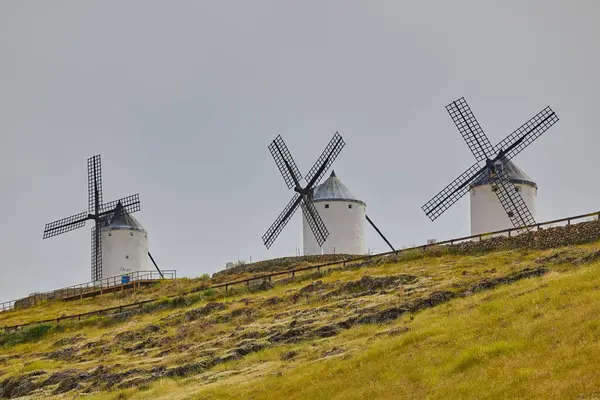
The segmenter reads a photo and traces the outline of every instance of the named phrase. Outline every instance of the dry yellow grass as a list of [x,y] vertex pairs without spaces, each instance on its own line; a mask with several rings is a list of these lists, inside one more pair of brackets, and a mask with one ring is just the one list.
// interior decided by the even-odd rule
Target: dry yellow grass
[[[233,399],[400,399],[425,398],[596,398],[600,392],[600,283],[600,264],[596,263],[569,272],[553,273],[545,277],[526,280],[485,293],[462,299],[416,314],[413,320],[407,317],[387,327],[371,326],[352,329],[335,338],[335,345],[355,349],[350,355],[310,361],[310,344],[295,347],[301,352],[307,351],[306,359],[291,364],[281,361],[280,356],[289,348],[271,349],[255,354],[249,359],[220,366],[219,370],[241,372],[250,364],[264,363],[266,368],[241,380],[238,374],[209,385],[197,377],[183,381],[160,381],[144,392],[135,389],[117,394],[127,398]],[[392,329],[396,327],[409,327],[409,332],[400,335],[369,340],[379,331]],[[96,398],[115,398],[115,393]]]
[[[220,356],[239,346],[242,335],[260,332],[280,332],[297,319],[300,323],[326,327],[355,312],[398,305],[403,302],[423,298],[436,291],[460,291],[486,279],[505,276],[527,268],[544,266],[551,271],[543,276],[519,281],[463,297],[414,313],[408,313],[386,324],[357,324],[328,337],[313,336],[294,342],[270,342],[264,348],[176,379],[150,380],[130,388],[82,395],[85,399],[247,399],[366,399],[437,398],[575,398],[581,395],[588,399],[600,392],[598,339],[600,335],[600,263],[574,264],[570,260],[597,253],[600,242],[586,245],[547,251],[518,250],[468,256],[442,254],[436,257],[410,257],[386,264],[363,268],[333,271],[319,279],[333,291],[366,275],[381,277],[409,274],[418,277],[417,283],[356,296],[352,292],[338,298],[321,295],[287,301],[312,281],[297,281],[275,286],[272,290],[254,293],[242,292],[219,300],[228,306],[200,319],[175,325],[168,324],[169,319],[204,307],[212,298],[201,299],[198,303],[136,316],[119,323],[101,319],[67,325],[64,331],[55,331],[40,340],[0,349],[0,356],[16,356],[0,363],[0,379],[24,376],[32,371],[43,370],[49,373],[71,369],[89,372],[98,366],[126,370],[185,365],[204,359],[208,353]],[[55,341],[82,334],[87,344],[104,339],[110,350],[95,358],[49,359],[44,355],[57,349]],[[161,332],[144,336],[125,344],[117,335],[135,332],[152,324],[161,327]],[[169,344],[133,352],[125,348],[150,339],[170,339]],[[264,306],[266,300],[276,297],[286,300],[271,306]],[[252,315],[231,318],[233,314],[252,308]],[[75,391],[70,391],[57,398],[73,398]],[[180,351],[172,344],[189,346]],[[252,343],[267,342],[261,336]]]

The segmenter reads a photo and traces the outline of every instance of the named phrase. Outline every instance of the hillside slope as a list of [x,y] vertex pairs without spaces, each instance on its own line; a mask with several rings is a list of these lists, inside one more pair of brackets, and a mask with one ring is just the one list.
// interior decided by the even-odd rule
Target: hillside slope
[[[70,399],[77,393],[90,399],[143,398],[253,399],[450,398],[504,398],[527,397],[550,398],[592,398],[600,393],[599,358],[600,314],[600,243],[594,243],[548,250],[521,249],[460,255],[441,250],[434,254],[411,253],[366,266],[339,268],[318,276],[314,274],[225,292],[210,290],[115,315],[56,325],[44,324],[0,336],[0,398],[51,396]],[[10,318],[25,318],[24,309]],[[111,295],[100,301],[113,302]]]

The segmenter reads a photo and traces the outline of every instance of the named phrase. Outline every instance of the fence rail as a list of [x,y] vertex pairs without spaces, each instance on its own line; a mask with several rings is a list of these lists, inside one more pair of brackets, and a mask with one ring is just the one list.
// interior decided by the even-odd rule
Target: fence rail
[[92,281],[59,289],[42,293],[36,293],[24,298],[3,303],[0,303],[0,312],[2,312],[17,308],[27,308],[47,300],[59,300],[92,292],[107,288],[118,286],[128,283],[139,281],[148,281],[164,279],[176,279],[176,270],[162,270],[163,277],[157,270],[151,270],[149,271],[138,271],[102,279],[98,281]]
[[0,303],[0,312],[6,311],[10,310],[14,308],[15,300],[11,301]]
[[[227,291],[231,286],[243,284],[249,285],[254,281],[261,281],[270,280],[274,277],[286,275],[290,275],[294,277],[296,273],[312,270],[317,270],[317,271],[338,265],[345,266],[350,263],[367,260],[374,258],[400,254],[408,251],[417,250],[426,250],[427,248],[444,245],[453,245],[463,242],[476,240],[480,241],[492,236],[503,234],[511,237],[521,229],[513,228],[502,230],[487,233],[456,238],[430,244],[421,245],[392,251],[368,255],[353,257],[339,261],[335,261],[318,265],[309,266],[301,268],[258,275],[247,278],[213,285],[205,287],[201,290],[223,288]],[[191,291],[143,301],[102,309],[84,313],[31,322],[17,325],[0,327],[0,329],[6,330],[13,330],[36,324],[53,322],[58,323],[64,320],[75,319],[80,320],[86,317],[105,314],[115,311],[121,312],[127,309],[135,308],[167,298],[174,298],[199,292],[197,289]],[[600,211],[592,213],[586,214],[548,221],[529,226],[526,228],[534,228],[539,231],[543,227],[551,227],[565,225],[571,225],[572,221],[587,222],[581,220],[600,219]]]
[[[63,288],[49,293],[59,294],[62,298],[82,294],[88,291],[95,291],[99,289],[107,288],[115,286],[119,286],[126,283],[143,280],[158,280],[163,279],[158,271],[134,271],[134,272],[102,279],[102,280],[94,282],[88,282]],[[176,279],[176,270],[166,270],[161,271],[165,279]]]

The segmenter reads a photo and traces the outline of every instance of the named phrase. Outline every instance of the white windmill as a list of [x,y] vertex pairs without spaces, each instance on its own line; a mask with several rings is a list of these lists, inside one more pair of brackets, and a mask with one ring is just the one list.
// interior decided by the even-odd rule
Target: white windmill
[[140,210],[140,202],[138,194],[133,195],[107,203],[103,203],[102,186],[101,159],[99,154],[88,159],[88,198],[89,210],[57,221],[46,224],[42,239],[45,239],[83,227],[87,220],[92,220],[96,223],[92,230],[92,252],[91,281],[98,283],[104,279],[134,272],[147,270],[147,256],[150,258],[161,276],[161,272],[148,251],[148,241],[147,232],[131,214]]
[[320,247],[313,234],[306,216],[303,212],[303,233],[304,255],[321,254],[362,254],[366,254],[365,231],[366,203],[354,196],[332,170],[331,176],[321,184],[315,187],[310,198],[330,233],[324,243]]
[[283,139],[279,136],[269,145],[269,149],[289,189],[297,192],[279,216],[263,236],[264,245],[269,248],[289,221],[300,205],[303,212],[303,226],[304,254],[365,254],[365,221],[366,219],[394,252],[394,248],[366,214],[366,203],[353,195],[334,173],[321,185],[316,186],[335,160],[345,144],[337,131],[317,161],[305,177],[307,183],[304,188],[300,184],[302,177]]
[[559,120],[555,112],[549,107],[545,108],[495,146],[491,144],[464,98],[460,98],[446,106],[447,111],[476,159],[476,163],[470,167],[422,207],[427,216],[433,221],[469,191],[471,195],[471,231],[473,235],[507,229],[513,226],[520,232],[527,231],[535,222],[537,186],[527,175],[514,164],[511,160]]

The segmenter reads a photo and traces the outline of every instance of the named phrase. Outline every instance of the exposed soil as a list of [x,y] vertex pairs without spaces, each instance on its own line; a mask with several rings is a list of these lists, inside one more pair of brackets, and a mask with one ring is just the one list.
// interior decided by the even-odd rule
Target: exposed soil
[[210,302],[203,307],[191,310],[185,313],[184,319],[189,322],[189,321],[193,321],[198,319],[204,316],[208,315],[214,311],[220,310],[224,310],[227,306],[225,304],[217,302]]

